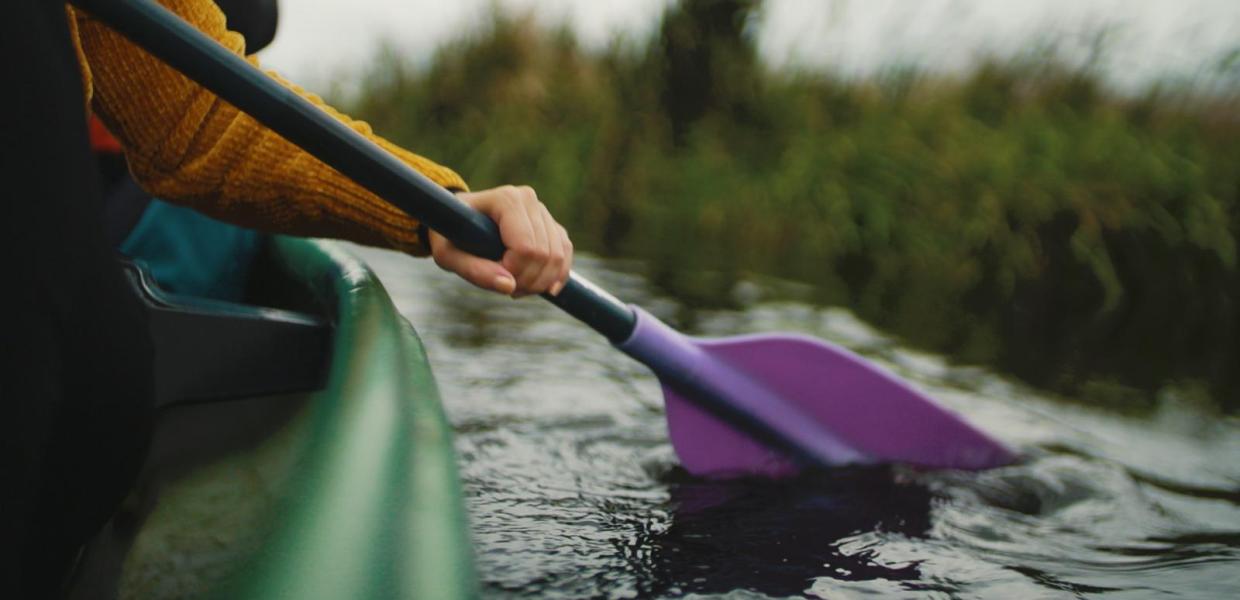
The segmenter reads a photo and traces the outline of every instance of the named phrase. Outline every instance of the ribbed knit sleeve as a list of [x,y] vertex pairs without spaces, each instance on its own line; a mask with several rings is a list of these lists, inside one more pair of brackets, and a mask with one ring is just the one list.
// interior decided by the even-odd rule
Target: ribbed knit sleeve
[[[157,197],[189,206],[219,219],[260,230],[312,237],[333,237],[425,256],[428,247],[416,234],[417,222],[151,56],[105,26],[81,12],[72,13],[85,61],[84,76],[91,94],[91,106],[123,144],[133,174],[142,187]],[[463,180],[453,171],[403,149],[375,135],[366,123],[349,119],[319,99],[269,72],[271,76],[441,185],[454,191],[467,189]],[[160,0],[162,4],[238,55],[244,54],[244,39],[226,29],[223,13],[210,0]]]

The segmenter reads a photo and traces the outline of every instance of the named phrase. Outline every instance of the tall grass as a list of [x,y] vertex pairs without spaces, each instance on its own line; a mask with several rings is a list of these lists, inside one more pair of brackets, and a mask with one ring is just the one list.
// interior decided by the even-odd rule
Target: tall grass
[[1169,384],[1210,391],[1232,409],[1239,407],[1240,273],[1237,250],[1240,210],[1240,86],[1215,86],[1208,94],[1183,85],[1157,85],[1135,98],[1109,92],[1099,74],[1042,57],[984,62],[966,76],[948,78],[896,67],[868,80],[843,80],[830,74],[774,71],[755,61],[718,52],[703,107],[688,121],[674,113],[668,91],[677,87],[666,36],[588,53],[566,32],[541,29],[528,20],[499,16],[485,28],[443,48],[425,68],[415,68],[391,51],[379,54],[350,107],[390,137],[454,167],[478,188],[509,182],[532,184],[585,250],[645,260],[654,283],[698,306],[728,305],[734,284],[748,273],[767,273],[812,283],[821,302],[844,304],[917,345],[953,354],[963,361],[994,364],[1033,382],[1100,400],[1143,405]]

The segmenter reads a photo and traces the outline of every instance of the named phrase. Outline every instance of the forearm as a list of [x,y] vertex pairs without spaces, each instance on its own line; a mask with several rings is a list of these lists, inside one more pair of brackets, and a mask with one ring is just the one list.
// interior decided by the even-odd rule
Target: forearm
[[[122,141],[136,178],[153,194],[185,204],[222,219],[260,229],[301,235],[335,237],[422,254],[426,252],[425,241],[417,239],[415,221],[163,64],[102,25],[78,13],[79,36],[89,64],[94,91],[92,105]],[[208,0],[161,0],[169,8],[237,54],[244,52],[242,37],[226,30],[221,12]],[[337,118],[371,138],[433,180],[448,188],[465,189],[465,184],[455,173],[430,161],[404,151],[374,135],[365,123],[354,121],[324,105],[318,98],[284,82]]]

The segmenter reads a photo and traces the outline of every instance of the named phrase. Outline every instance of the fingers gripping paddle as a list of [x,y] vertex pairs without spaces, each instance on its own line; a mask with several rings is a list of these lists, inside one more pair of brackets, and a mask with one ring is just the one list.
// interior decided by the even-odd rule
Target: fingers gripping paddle
[[[763,335],[700,341],[681,335],[636,306],[627,306],[575,273],[558,296],[545,298],[608,338],[616,347],[653,369],[664,386],[670,434],[675,450],[689,472],[705,475],[787,475],[807,464],[825,466],[861,462],[901,462],[924,467],[978,469],[1002,465],[1015,459],[1010,450],[899,380],[844,349],[805,336]],[[70,0],[74,4],[313,155],[474,254],[496,260],[505,253],[496,224],[385,151],[288,90],[151,0]]]

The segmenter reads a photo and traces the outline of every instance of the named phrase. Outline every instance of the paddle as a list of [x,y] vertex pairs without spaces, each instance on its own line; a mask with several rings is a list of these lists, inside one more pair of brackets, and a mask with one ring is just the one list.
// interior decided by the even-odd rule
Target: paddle
[[[681,335],[636,306],[626,305],[575,273],[558,296],[544,298],[605,336],[619,349],[652,369],[664,387],[671,441],[685,468],[698,475],[790,475],[802,466],[891,461],[933,468],[982,469],[1012,462],[1013,452],[896,378],[842,348],[800,335],[761,335],[702,341]],[[499,260],[505,251],[495,223],[457,200],[453,195],[287,89],[150,0],[70,0],[162,60],[366,188],[478,256]]]

